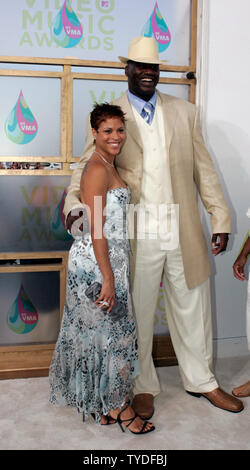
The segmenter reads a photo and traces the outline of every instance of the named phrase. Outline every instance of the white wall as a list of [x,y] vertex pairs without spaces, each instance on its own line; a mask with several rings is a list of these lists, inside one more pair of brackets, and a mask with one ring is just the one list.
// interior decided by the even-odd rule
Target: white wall
[[[198,97],[202,110],[203,131],[208,148],[218,170],[225,193],[226,199],[232,212],[232,232],[227,253],[222,255],[218,255],[216,259],[211,259],[213,274],[211,281],[214,324],[214,336],[218,356],[241,354],[248,354],[246,339],[245,318],[247,287],[247,282],[240,282],[233,277],[232,265],[239,251],[248,228],[250,221],[245,215],[250,203],[250,56],[249,52],[250,36],[249,20],[250,16],[250,0],[241,0],[237,3],[233,0],[204,0],[202,10],[203,16],[202,21],[203,33],[199,35],[200,58],[200,87],[198,91]],[[207,224],[207,217],[204,217],[205,227]],[[210,239],[208,228],[207,235]]]

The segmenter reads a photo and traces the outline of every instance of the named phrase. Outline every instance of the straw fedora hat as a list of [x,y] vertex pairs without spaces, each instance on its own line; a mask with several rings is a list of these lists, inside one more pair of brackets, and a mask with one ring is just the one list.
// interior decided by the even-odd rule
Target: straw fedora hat
[[159,58],[158,44],[154,38],[152,38],[141,36],[139,36],[134,38],[130,41],[129,46],[128,57],[118,56],[119,60],[123,63],[127,63],[129,59],[130,60],[137,62],[155,64],[160,64],[164,65],[167,61],[160,61]]

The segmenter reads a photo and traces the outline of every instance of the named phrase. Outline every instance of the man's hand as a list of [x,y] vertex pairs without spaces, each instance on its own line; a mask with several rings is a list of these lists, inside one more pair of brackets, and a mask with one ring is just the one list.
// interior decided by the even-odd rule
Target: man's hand
[[247,259],[250,253],[250,238],[248,234],[248,237],[245,242],[243,248],[242,248],[240,253],[236,259],[234,263],[233,268],[234,275],[237,279],[241,280],[245,280],[244,268],[247,261]]
[[[70,211],[69,213],[66,220],[66,226],[67,230],[71,233],[72,226],[74,222],[83,216],[83,212],[81,209],[78,214],[79,215],[72,215],[72,214]],[[81,224],[78,228],[78,230],[83,231],[83,224]],[[76,212],[74,209],[74,213]]]
[[[221,252],[225,251],[227,247],[229,236],[228,238],[228,233],[218,233],[212,235],[212,252],[214,255],[215,256]],[[220,239],[219,240],[219,241],[216,240]]]
[[245,281],[244,267],[246,263],[248,257],[241,253],[235,261],[233,267],[234,276],[238,279],[243,281],[244,279]]

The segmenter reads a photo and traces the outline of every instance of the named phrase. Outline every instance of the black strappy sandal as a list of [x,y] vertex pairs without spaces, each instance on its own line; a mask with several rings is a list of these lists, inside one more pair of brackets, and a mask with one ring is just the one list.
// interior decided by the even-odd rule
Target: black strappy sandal
[[[117,419],[113,418],[109,415],[104,415],[107,420],[107,422],[105,423],[101,423],[101,425],[106,425],[104,426],[109,425],[115,424],[117,423]],[[95,420],[95,414],[93,413],[91,413],[92,418],[93,416],[94,422]],[[110,421],[113,420],[113,422]]]
[[142,427],[140,431],[136,432],[129,429],[129,427],[137,417],[139,417],[140,416],[135,413],[134,417],[122,420],[121,418],[121,414],[128,408],[129,404],[128,402],[127,405],[117,416],[117,421],[123,433],[125,430],[123,427],[122,423],[128,422],[128,424],[126,424],[126,428],[128,428],[131,433],[136,434],[145,434],[155,430],[155,427],[153,426],[149,429],[145,430],[146,426],[148,423],[148,421],[144,421]]

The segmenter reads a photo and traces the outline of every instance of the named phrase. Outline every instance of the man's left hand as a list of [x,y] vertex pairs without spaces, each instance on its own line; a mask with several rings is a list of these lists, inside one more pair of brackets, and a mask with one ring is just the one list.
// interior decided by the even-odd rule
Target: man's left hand
[[221,252],[225,251],[227,247],[229,236],[228,238],[228,233],[218,233],[212,235],[212,252],[214,255],[215,256]]

